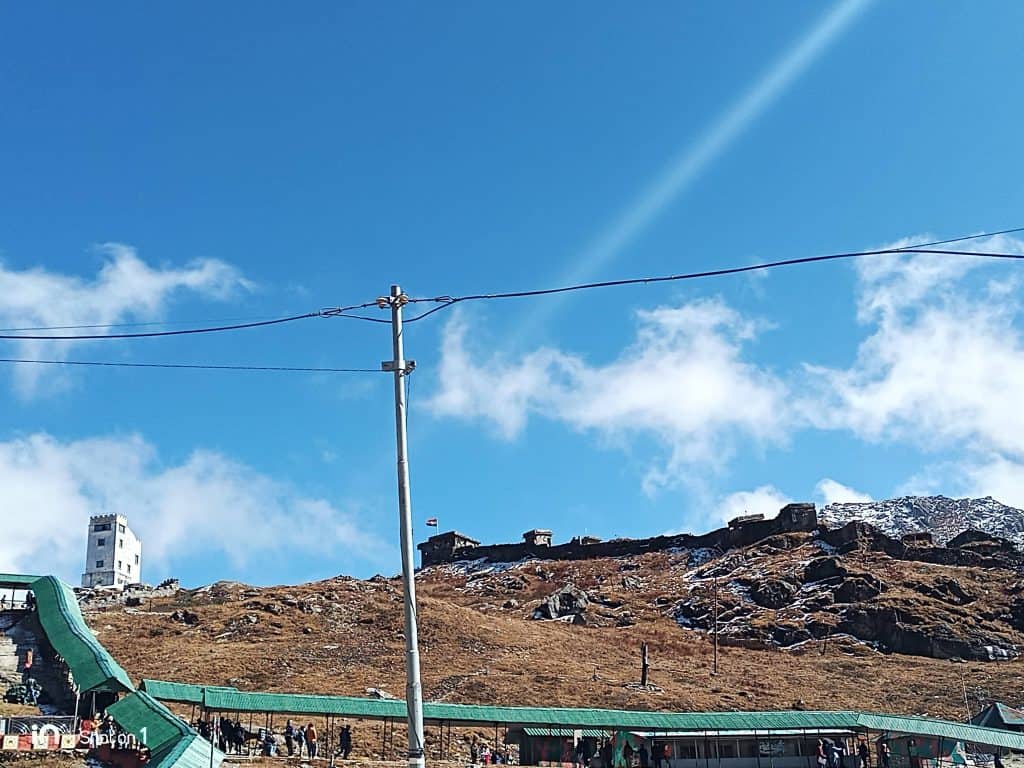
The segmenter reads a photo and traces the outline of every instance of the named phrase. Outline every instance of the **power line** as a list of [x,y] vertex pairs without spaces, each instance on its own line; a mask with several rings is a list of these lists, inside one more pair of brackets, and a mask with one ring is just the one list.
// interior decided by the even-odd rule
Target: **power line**
[[381,368],[356,368],[308,367],[251,365],[188,364],[166,363],[141,363],[98,361],[78,361],[0,358],[0,363],[79,366],[166,369],[222,370],[239,371],[288,372],[343,373],[381,373]]
[[[231,319],[216,322],[224,322],[229,324],[170,331],[115,334],[60,335],[0,335],[0,339],[15,340],[82,340],[144,338],[228,331],[279,324],[315,317],[338,317],[376,322],[390,322],[382,319],[349,314],[353,311],[376,306],[376,301],[353,305],[327,308],[312,312],[268,319],[260,318],[246,319],[237,317],[244,322],[233,323]],[[181,325],[190,321],[146,321],[140,322],[46,326],[0,329],[1,334],[24,331],[80,330],[125,327],[141,327],[157,325]]]
[[0,333],[16,333],[34,331],[74,330],[120,328],[185,325],[205,325],[235,323],[239,323],[269,319],[273,319],[277,316],[260,316],[234,317],[206,320],[163,320],[88,324],[20,327],[0,328]]
[[236,330],[280,324],[321,316],[321,312],[312,312],[303,314],[261,321],[219,326],[166,331],[157,331],[134,333],[105,334],[63,335],[23,335],[0,334],[0,339],[11,340],[86,340],[146,338],[210,333]]
[[[406,319],[406,323],[416,322],[460,302],[544,296],[599,288],[681,281],[765,270],[779,267],[881,255],[908,254],[927,254],[967,256],[995,259],[1024,260],[1024,253],[987,252],[945,249],[934,249],[929,246],[939,245],[990,236],[983,234],[904,247],[838,253],[773,261],[743,266],[670,275],[601,281],[558,287],[509,292],[469,295],[456,297],[448,296],[409,299],[410,303],[434,302],[440,305],[418,315]],[[999,234],[1024,231],[1023,227],[992,233]]]

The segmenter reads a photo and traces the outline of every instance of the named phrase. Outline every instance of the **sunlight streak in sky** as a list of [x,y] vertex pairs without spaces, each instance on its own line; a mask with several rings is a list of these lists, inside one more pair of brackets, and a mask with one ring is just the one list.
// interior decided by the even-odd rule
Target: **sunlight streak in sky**
[[[781,58],[776,61],[693,142],[682,149],[668,164],[666,170],[649,185],[642,192],[579,257],[563,274],[558,285],[589,281],[609,265],[727,149],[745,129],[760,117],[861,14],[873,0],[838,0]],[[522,335],[528,335],[545,324],[564,301],[557,297],[536,308],[522,328]]]

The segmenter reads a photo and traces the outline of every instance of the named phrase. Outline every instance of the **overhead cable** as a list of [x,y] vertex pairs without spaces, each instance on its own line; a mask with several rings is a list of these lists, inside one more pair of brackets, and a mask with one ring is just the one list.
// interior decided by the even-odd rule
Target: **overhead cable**
[[0,358],[0,363],[81,366],[113,367],[128,368],[183,369],[273,372],[349,373],[381,373],[381,368],[356,368],[310,367],[255,365],[186,364],[170,363],[138,363],[111,361],[80,361]]
[[[926,247],[982,237],[988,235],[976,235],[968,238],[959,238],[913,246],[839,253],[772,261],[742,266],[670,275],[601,281],[557,287],[508,292],[459,296],[441,296],[426,298],[410,298],[409,303],[438,303],[437,307],[406,319],[406,323],[418,321],[458,303],[472,301],[535,297],[601,288],[680,281],[720,276],[765,270],[779,267],[881,255],[908,254],[931,254],[1013,260],[1024,260],[1024,253],[993,252],[941,249]],[[1023,231],[1023,227],[1003,232]]]

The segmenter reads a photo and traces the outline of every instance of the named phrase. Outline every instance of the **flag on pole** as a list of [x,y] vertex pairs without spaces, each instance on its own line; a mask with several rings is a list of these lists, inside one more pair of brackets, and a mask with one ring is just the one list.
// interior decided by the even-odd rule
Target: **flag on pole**
[[434,517],[427,519],[425,525],[431,527],[438,527],[438,519]]

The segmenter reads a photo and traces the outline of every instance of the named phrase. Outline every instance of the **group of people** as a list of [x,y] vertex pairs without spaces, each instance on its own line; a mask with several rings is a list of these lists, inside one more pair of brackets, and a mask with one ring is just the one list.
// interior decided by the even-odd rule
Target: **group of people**
[[[241,754],[248,752],[247,742],[252,739],[258,740],[260,753],[266,756],[290,756],[316,758],[319,753],[319,738],[316,728],[312,722],[304,726],[295,724],[289,719],[280,735],[287,753],[282,753],[280,749],[279,736],[272,728],[261,729],[256,735],[248,732],[240,721],[233,721],[225,716],[215,721],[200,721],[197,728],[201,736],[209,741],[216,738],[219,749],[226,754],[234,753]],[[335,756],[347,759],[354,747],[350,725],[345,725],[340,732],[338,746]]]
[[503,752],[496,749],[492,750],[486,743],[480,741],[474,736],[470,744],[470,761],[472,765],[485,765],[510,764],[510,755],[507,749]]
[[[599,758],[599,768],[613,768],[615,747],[613,739],[604,739],[599,744],[596,740],[582,738],[577,740],[574,746],[573,761],[574,765],[586,768],[592,767],[595,756]],[[651,753],[643,741],[635,750],[630,742],[626,741],[622,748],[622,762],[627,766],[637,765],[641,768],[651,768]],[[654,759],[656,767],[660,765],[660,755],[656,755]]]
[[[816,759],[818,768],[844,768],[848,750],[844,740],[818,739],[816,747]],[[870,750],[866,740],[859,740],[856,749],[856,754],[860,768],[870,768]],[[887,742],[882,741],[879,746],[879,764],[881,768],[891,768],[891,750]]]
[[[8,605],[12,611],[18,609],[18,604],[12,592],[10,599],[4,594],[0,594],[0,611],[8,610]],[[26,592],[24,599],[21,603],[21,607],[25,610],[32,611],[35,607],[35,598],[32,592]]]

